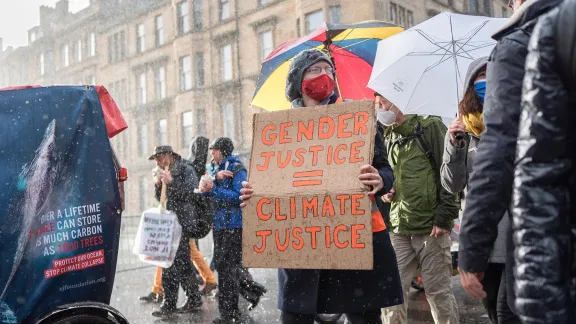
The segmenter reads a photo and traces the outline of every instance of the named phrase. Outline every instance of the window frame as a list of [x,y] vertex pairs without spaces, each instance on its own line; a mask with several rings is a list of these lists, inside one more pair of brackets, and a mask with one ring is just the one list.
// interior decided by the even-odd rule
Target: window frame
[[157,125],[157,127],[158,145],[168,145],[168,120],[165,118],[158,120]]
[[[221,51],[220,55],[221,63],[221,71],[222,81],[230,81],[234,79],[233,54],[232,44],[226,44],[221,46]],[[229,55],[229,59],[225,58]]]
[[160,47],[164,45],[165,44],[164,33],[164,22],[163,15],[161,14],[156,16],[155,17],[155,43],[156,47]]
[[190,16],[190,10],[189,6],[188,1],[185,0],[180,2],[177,5],[177,21],[178,35],[183,35],[188,33],[191,31]]
[[[306,14],[305,15],[305,34],[307,35],[309,34],[320,26],[321,26],[322,22],[324,22],[324,14],[322,10],[321,9],[319,10],[313,11]],[[320,24],[314,28],[309,27],[311,22],[310,17],[317,16],[315,15],[319,15],[321,17]]]
[[147,81],[146,72],[143,72],[138,75],[138,103],[141,104],[146,104],[147,102]]
[[[187,147],[185,146],[189,145],[193,137],[194,131],[194,118],[193,111],[189,110],[181,113],[181,139],[183,144],[182,147]],[[187,122],[188,118],[187,118],[189,115],[189,123]]]
[[167,96],[166,72],[166,70],[165,66],[161,66],[156,69],[155,73],[156,85],[156,96],[157,100],[161,100],[166,98]]
[[[192,67],[191,56],[189,55],[184,55],[186,56],[181,56],[179,59],[179,64],[180,86],[180,91],[188,91],[192,89],[192,82],[193,84],[192,75]],[[188,63],[187,66],[187,70],[185,69],[186,67],[186,62]]]

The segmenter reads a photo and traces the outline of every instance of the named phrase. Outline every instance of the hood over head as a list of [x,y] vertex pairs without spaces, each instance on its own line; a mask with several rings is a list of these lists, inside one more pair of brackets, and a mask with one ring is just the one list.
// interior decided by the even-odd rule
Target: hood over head
[[475,60],[469,65],[464,84],[464,88],[463,90],[465,91],[470,88],[473,84],[475,79],[481,70],[485,69],[487,65],[488,61],[488,57],[481,57]]
[[192,163],[199,176],[203,175],[206,171],[206,165],[208,161],[208,156],[209,138],[202,136],[195,136],[192,140],[190,146],[190,154],[187,159]]
[[288,75],[286,81],[286,97],[289,102],[293,102],[295,99],[302,98],[302,80],[306,69],[311,66],[321,61],[325,61],[334,68],[334,66],[327,54],[317,49],[309,49],[301,52],[293,58],[290,64]]

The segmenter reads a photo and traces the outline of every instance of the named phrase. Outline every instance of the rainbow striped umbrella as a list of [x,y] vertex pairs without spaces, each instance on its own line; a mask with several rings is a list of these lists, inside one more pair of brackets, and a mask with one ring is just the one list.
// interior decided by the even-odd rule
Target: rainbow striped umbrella
[[291,59],[302,51],[311,48],[317,48],[327,53],[334,63],[336,70],[336,78],[338,90],[342,99],[348,99],[357,100],[373,98],[373,91],[366,87],[371,75],[379,41],[395,34],[402,32],[403,28],[389,23],[378,21],[367,21],[354,24],[346,25],[325,23],[307,36],[294,40],[285,42],[278,46],[265,60],[262,64],[262,68],[251,105],[270,111],[289,109],[291,104],[285,98],[286,79]]

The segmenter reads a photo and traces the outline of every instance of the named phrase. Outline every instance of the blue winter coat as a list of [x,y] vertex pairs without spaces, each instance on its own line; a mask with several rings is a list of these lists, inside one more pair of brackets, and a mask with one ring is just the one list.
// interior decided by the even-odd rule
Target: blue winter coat
[[237,229],[242,228],[242,211],[240,207],[241,201],[239,198],[242,187],[242,182],[247,181],[247,172],[241,161],[236,156],[229,156],[219,164],[211,164],[208,168],[208,172],[211,176],[215,177],[218,172],[226,170],[235,172],[234,178],[227,178],[223,180],[215,180],[214,186],[209,196],[213,198],[214,202],[214,231],[226,229]]

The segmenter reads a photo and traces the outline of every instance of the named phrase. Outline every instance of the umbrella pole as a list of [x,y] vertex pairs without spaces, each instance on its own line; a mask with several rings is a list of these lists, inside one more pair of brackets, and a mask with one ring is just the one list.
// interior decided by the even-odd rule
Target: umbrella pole
[[334,67],[334,77],[336,84],[338,93],[341,100],[343,103],[343,96],[339,82],[336,72],[336,67],[335,60],[329,47],[330,46],[325,44],[325,48],[327,52],[327,53],[331,60]]

